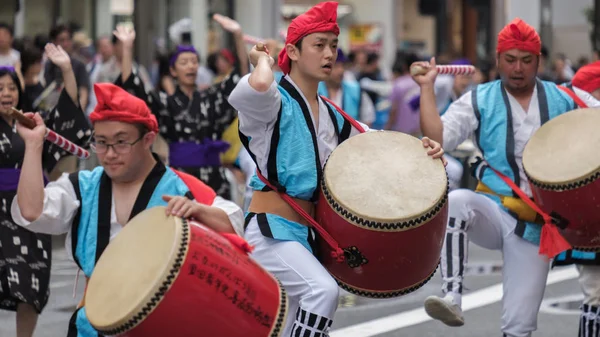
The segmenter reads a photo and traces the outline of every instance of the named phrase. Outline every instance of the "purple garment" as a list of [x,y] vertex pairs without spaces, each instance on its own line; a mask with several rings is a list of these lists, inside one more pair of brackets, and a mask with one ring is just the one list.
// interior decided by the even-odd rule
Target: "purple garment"
[[[21,171],[20,169],[0,168],[0,191],[17,191]],[[44,178],[44,186],[48,184],[47,178],[44,174],[43,180]]]
[[397,111],[395,124],[392,126],[392,130],[410,134],[418,134],[420,131],[420,119],[419,110],[411,104],[411,100],[413,100],[420,95],[420,89],[418,84],[412,79],[410,75],[404,75],[395,80],[390,98],[392,104],[397,107]]
[[173,167],[198,167],[221,166],[221,160],[220,155],[228,150],[231,144],[221,140],[206,140],[202,145],[195,142],[181,142],[169,144],[169,164]]

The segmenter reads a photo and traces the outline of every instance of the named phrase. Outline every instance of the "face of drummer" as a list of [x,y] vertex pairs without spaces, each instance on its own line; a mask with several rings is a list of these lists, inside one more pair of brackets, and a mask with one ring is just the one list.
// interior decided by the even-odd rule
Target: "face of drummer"
[[19,92],[17,83],[11,74],[5,71],[0,71],[0,114],[8,114],[11,112],[11,108],[17,107],[19,99]]
[[497,55],[497,68],[504,85],[511,93],[527,93],[531,91],[535,85],[539,60],[538,56],[532,53],[516,49],[512,49]]
[[144,168],[140,167],[141,163],[148,163],[147,157],[151,155],[150,149],[156,137],[155,132],[148,132],[146,128],[140,125],[133,124],[115,121],[99,121],[94,124],[94,136],[97,156],[106,173],[113,181],[121,183],[135,181],[140,178],[139,174],[144,174],[148,172]]
[[329,32],[327,33],[315,33],[305,36],[298,44],[294,45],[290,44],[286,45],[286,50],[289,57],[292,61],[292,67],[291,72],[315,81],[323,81],[328,80],[332,73],[334,64],[337,58],[338,38],[334,33]]
[[170,67],[171,75],[177,79],[178,83],[185,86],[195,86],[196,81],[198,72],[199,64],[198,55],[192,52],[184,52],[179,54],[175,62],[173,67]]

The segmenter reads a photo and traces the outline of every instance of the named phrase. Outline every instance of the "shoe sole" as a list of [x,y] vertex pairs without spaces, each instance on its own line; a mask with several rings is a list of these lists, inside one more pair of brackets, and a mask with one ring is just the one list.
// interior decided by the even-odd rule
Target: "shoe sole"
[[447,303],[442,300],[435,298],[427,298],[424,304],[425,310],[428,315],[434,319],[438,320],[447,325],[453,327],[458,327],[464,325],[464,319],[458,316]]

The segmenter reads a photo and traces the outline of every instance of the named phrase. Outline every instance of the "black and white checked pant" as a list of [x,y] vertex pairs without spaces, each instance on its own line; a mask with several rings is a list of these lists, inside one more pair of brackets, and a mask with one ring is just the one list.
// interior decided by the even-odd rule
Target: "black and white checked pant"
[[470,190],[460,189],[449,193],[449,219],[441,257],[441,272],[443,280],[443,292],[462,293],[465,267],[468,259],[468,245],[470,241],[484,248],[503,251],[503,283],[504,289],[503,300],[502,333],[512,337],[529,337],[537,328],[537,315],[542,301],[549,269],[549,261],[538,253],[539,247],[522,239],[513,232],[518,221],[506,212],[494,200]]

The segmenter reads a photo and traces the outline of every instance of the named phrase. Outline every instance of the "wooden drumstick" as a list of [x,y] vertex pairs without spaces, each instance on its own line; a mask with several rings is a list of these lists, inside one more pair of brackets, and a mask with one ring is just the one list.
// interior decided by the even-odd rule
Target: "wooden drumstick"
[[[50,142],[56,145],[67,152],[72,154],[82,159],[86,159],[90,156],[88,151],[78,146],[52,130],[46,127],[45,139]],[[19,123],[30,129],[37,127],[35,121],[25,116],[22,112],[18,110],[13,107],[10,115],[16,119]]]
[[[435,67],[437,68],[438,74],[461,75],[469,75],[473,74],[476,70],[474,66],[470,65],[439,65]],[[414,76],[419,75],[423,75],[427,73],[428,69],[417,64],[411,66],[410,71],[411,75]]]

